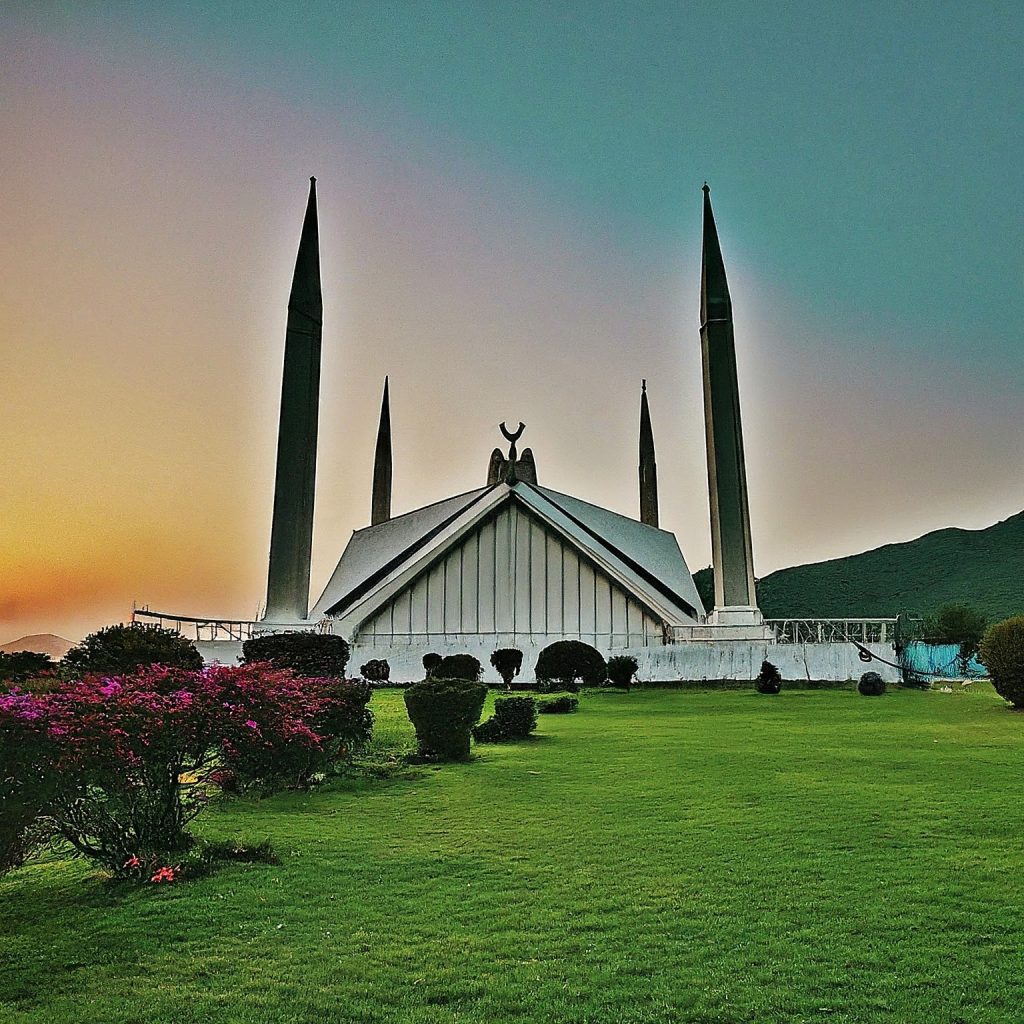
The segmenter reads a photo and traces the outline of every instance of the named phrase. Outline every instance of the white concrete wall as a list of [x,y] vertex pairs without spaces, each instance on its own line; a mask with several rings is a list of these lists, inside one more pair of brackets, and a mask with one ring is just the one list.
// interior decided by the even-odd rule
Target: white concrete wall
[[[632,655],[638,662],[638,678],[643,682],[665,682],[719,680],[753,680],[758,674],[762,661],[767,659],[778,667],[784,680],[801,681],[811,680],[838,681],[857,679],[866,671],[876,671],[888,682],[899,681],[899,669],[874,661],[866,664],[859,659],[857,649],[851,644],[829,644],[797,645],[742,641],[725,641],[660,645],[605,652]],[[465,641],[446,644],[439,642],[427,647],[376,647],[362,644],[353,646],[349,669],[354,673],[371,658],[386,658],[391,666],[391,680],[395,682],[415,681],[423,678],[422,657],[429,649],[441,655],[463,652],[473,654],[484,667],[484,681],[498,683],[500,678],[488,662],[496,645],[489,641],[473,643]],[[545,643],[533,644],[519,642],[514,645],[524,652],[523,666],[517,682],[534,682],[533,671],[539,654]],[[887,661],[896,661],[892,645],[868,644],[867,648]]]
[[[666,682],[720,680],[753,680],[758,673],[762,661],[767,659],[778,667],[785,681],[839,681],[857,679],[866,671],[876,671],[888,682],[898,682],[900,670],[877,661],[862,663],[855,647],[849,643],[797,645],[742,641],[684,643],[633,648],[605,653],[633,655],[638,663],[638,678],[643,682]],[[386,659],[391,667],[391,682],[411,682],[423,679],[422,656],[430,650],[439,654],[468,653],[477,657],[484,669],[484,681],[499,684],[500,678],[490,664],[490,655],[497,646],[515,646],[524,652],[523,667],[517,681],[527,683],[534,682],[533,671],[540,651],[557,637],[546,637],[541,642],[529,643],[518,637],[515,643],[495,643],[493,638],[436,638],[428,645],[383,645],[359,644],[352,646],[348,673],[357,675],[361,666],[371,659]],[[241,655],[241,643],[218,641],[196,644],[206,662],[218,661],[224,664],[234,664]],[[887,661],[896,661],[892,644],[867,644],[867,648]]]

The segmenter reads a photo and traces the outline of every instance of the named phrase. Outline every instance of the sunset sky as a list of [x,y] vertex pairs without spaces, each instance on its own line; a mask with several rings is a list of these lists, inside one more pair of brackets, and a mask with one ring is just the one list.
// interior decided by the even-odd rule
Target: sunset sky
[[1024,145],[1022,139],[1024,20],[1019,2],[822,4],[561,2],[109,3],[0,3],[0,431],[0,643],[34,631],[71,637],[128,616],[133,601],[188,614],[250,618],[264,599],[286,302],[310,174],[318,177],[325,325],[312,597],[316,599],[352,531],[368,524],[372,451],[384,374],[391,374],[395,513],[483,484],[499,420],[525,421],[541,483],[635,517],[640,378],[647,377],[658,457],[662,525],[676,533],[691,570],[710,562],[698,328],[701,184],[709,180],[732,289],[757,573],[852,552],[947,526],[982,527],[1024,509]]

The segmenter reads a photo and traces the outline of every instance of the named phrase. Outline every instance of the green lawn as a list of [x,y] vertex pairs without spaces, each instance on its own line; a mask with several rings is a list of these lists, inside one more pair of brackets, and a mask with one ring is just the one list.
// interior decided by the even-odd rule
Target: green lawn
[[[114,888],[78,861],[39,862],[0,880],[0,1020],[23,1022],[498,1022],[1003,1022],[1024,1020],[1024,811],[1021,746],[1024,722],[982,684],[974,693],[895,692],[877,700],[846,691],[785,691],[778,699],[745,692],[588,693],[576,716],[543,716],[536,742],[482,749],[473,763],[333,782],[316,794],[219,803],[199,822],[208,837],[271,839],[283,865],[229,865],[200,881],[159,889]],[[400,693],[377,694],[378,743],[412,743]]]

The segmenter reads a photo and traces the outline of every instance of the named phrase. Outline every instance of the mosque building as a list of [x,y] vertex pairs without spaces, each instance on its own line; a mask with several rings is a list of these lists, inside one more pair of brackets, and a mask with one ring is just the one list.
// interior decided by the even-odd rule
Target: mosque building
[[[708,187],[704,184],[700,322],[715,608],[707,614],[675,535],[660,528],[655,448],[646,381],[640,393],[638,521],[543,485],[532,449],[518,447],[526,426],[499,426],[509,449],[493,449],[480,487],[398,515],[391,510],[392,448],[389,383],[385,379],[374,461],[370,523],[352,534],[325,588],[309,607],[323,319],[315,178],[311,180],[288,306],[266,608],[259,622],[204,620],[138,610],[136,618],[193,624],[207,659],[233,661],[245,636],[288,630],[318,630],[344,636],[353,647],[352,664],[387,657],[395,682],[421,678],[423,654],[471,652],[487,667],[491,651],[512,646],[524,651],[522,682],[530,680],[538,651],[556,640],[580,639],[608,655],[627,652],[638,658],[641,679],[752,678],[771,646],[773,660],[816,679],[847,679],[857,673],[857,651],[847,644],[781,644],[757,608],[730,295]],[[883,656],[893,650],[883,632],[876,645]]]

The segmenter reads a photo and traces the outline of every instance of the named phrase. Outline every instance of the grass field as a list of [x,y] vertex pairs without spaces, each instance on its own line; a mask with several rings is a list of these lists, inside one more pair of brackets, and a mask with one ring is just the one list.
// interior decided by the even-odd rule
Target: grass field
[[[28,866],[0,881],[0,1020],[16,1022],[504,1022],[1004,1022],[1024,1020],[1024,802],[1021,798],[1023,721],[985,687],[949,694],[896,691],[875,700],[847,691],[785,691],[777,699],[744,692],[589,693],[576,716],[542,716],[538,740],[520,745],[482,748],[473,763],[336,781],[314,794],[222,802],[200,819],[200,832],[214,838],[271,839],[283,865],[230,865],[200,881],[144,890],[112,886],[79,862],[53,860]],[[380,746],[412,744],[400,694],[375,696]]]

